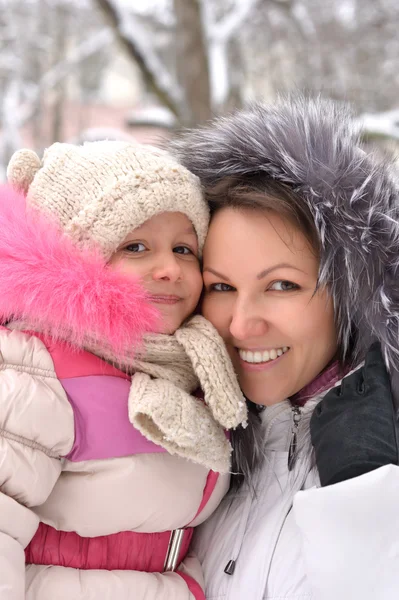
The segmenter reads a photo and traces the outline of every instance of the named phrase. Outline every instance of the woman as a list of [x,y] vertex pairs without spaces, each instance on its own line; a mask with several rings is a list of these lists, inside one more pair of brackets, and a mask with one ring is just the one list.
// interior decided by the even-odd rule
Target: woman
[[399,363],[399,289],[396,282],[399,259],[399,210],[395,185],[387,166],[378,164],[361,149],[357,133],[352,129],[350,113],[331,102],[297,97],[270,107],[258,105],[183,136],[174,146],[182,162],[202,180],[213,216],[204,254],[204,314],[216,327],[224,339],[252,413],[248,429],[238,429],[233,436],[237,474],[231,492],[197,537],[196,546],[205,571],[208,600],[354,600],[392,600],[399,595],[399,507],[398,429],[389,380],[378,343],[366,352],[373,340],[379,340],[386,363],[395,373]]

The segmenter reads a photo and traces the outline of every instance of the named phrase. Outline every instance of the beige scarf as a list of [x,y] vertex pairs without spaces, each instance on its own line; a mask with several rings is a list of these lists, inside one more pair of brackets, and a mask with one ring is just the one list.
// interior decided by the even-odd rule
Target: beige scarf
[[[129,420],[146,438],[163,447],[170,453],[189,459],[217,472],[229,472],[230,466],[231,446],[226,436],[225,429],[232,429],[243,423],[245,427],[247,414],[245,400],[240,389],[223,341],[213,326],[203,317],[195,315],[172,335],[152,334],[146,336],[143,349],[116,357],[103,345],[87,338],[85,349],[133,374],[129,396]],[[30,329],[26,323],[15,323],[11,326],[16,329]],[[201,387],[204,401],[190,394]]]
[[[231,448],[224,430],[234,428],[246,420],[246,405],[222,339],[211,324],[201,316],[195,316],[172,336],[152,335],[146,337],[144,354],[137,354],[133,362],[136,373],[133,378],[129,398],[129,417],[134,426],[149,439],[165,448],[171,453],[190,459],[218,472],[229,472]],[[204,403],[190,394],[200,387],[204,396]]]

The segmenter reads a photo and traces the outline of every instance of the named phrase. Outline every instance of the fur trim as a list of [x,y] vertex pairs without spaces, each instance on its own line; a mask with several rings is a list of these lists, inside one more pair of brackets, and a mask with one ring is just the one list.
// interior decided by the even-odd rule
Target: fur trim
[[390,171],[392,165],[381,163],[363,151],[349,109],[328,100],[306,98],[300,94],[279,101],[272,106],[258,104],[225,118],[218,119],[207,127],[184,134],[173,145],[175,152],[186,167],[199,177],[205,187],[212,186],[224,177],[233,176],[245,183],[251,184],[251,177],[256,173],[258,182],[272,178],[290,186],[310,208],[322,242],[319,285],[328,284],[333,296],[340,338],[344,352],[348,351],[353,341],[353,332],[357,331],[352,358],[356,362],[362,358],[373,339],[381,340],[387,363],[395,369],[399,369],[399,218],[398,187]]
[[60,230],[56,225],[45,217],[31,211],[27,217],[25,197],[4,186],[0,190],[0,321],[22,320],[30,326],[58,339],[63,339],[77,346],[83,346],[86,338],[103,342],[112,349],[116,359],[121,351],[134,348],[141,340],[143,333],[154,330],[159,315],[146,300],[146,293],[139,283],[108,267],[99,251],[80,251]]

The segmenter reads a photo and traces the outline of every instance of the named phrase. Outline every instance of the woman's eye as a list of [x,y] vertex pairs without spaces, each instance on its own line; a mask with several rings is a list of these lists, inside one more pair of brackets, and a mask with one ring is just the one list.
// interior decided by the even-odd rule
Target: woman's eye
[[269,289],[275,291],[290,291],[299,289],[298,285],[292,282],[285,280],[280,280],[272,283]]
[[132,243],[127,246],[126,245],[125,251],[127,251],[133,253],[140,253],[145,251],[146,249],[145,245],[142,243]]
[[174,253],[186,255],[193,254],[192,250],[189,248],[185,246],[176,246],[173,250]]
[[220,292],[227,292],[234,291],[235,288],[225,283],[215,283],[217,284],[212,284],[209,286],[209,290],[211,291]]

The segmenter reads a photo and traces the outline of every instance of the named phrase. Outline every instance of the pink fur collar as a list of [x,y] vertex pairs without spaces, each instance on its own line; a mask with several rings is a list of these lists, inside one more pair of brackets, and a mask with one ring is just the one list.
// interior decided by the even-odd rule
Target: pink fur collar
[[68,238],[62,234],[58,226],[47,218],[31,213],[27,216],[25,197],[2,185],[0,189],[0,321],[22,320],[30,326],[58,339],[65,339],[78,346],[83,346],[86,338],[94,339],[100,347],[102,341],[111,348],[117,357],[126,350],[131,350],[139,344],[144,333],[154,330],[159,315],[147,301],[145,292],[139,283],[106,266],[99,252],[94,251],[82,251],[76,248]]

